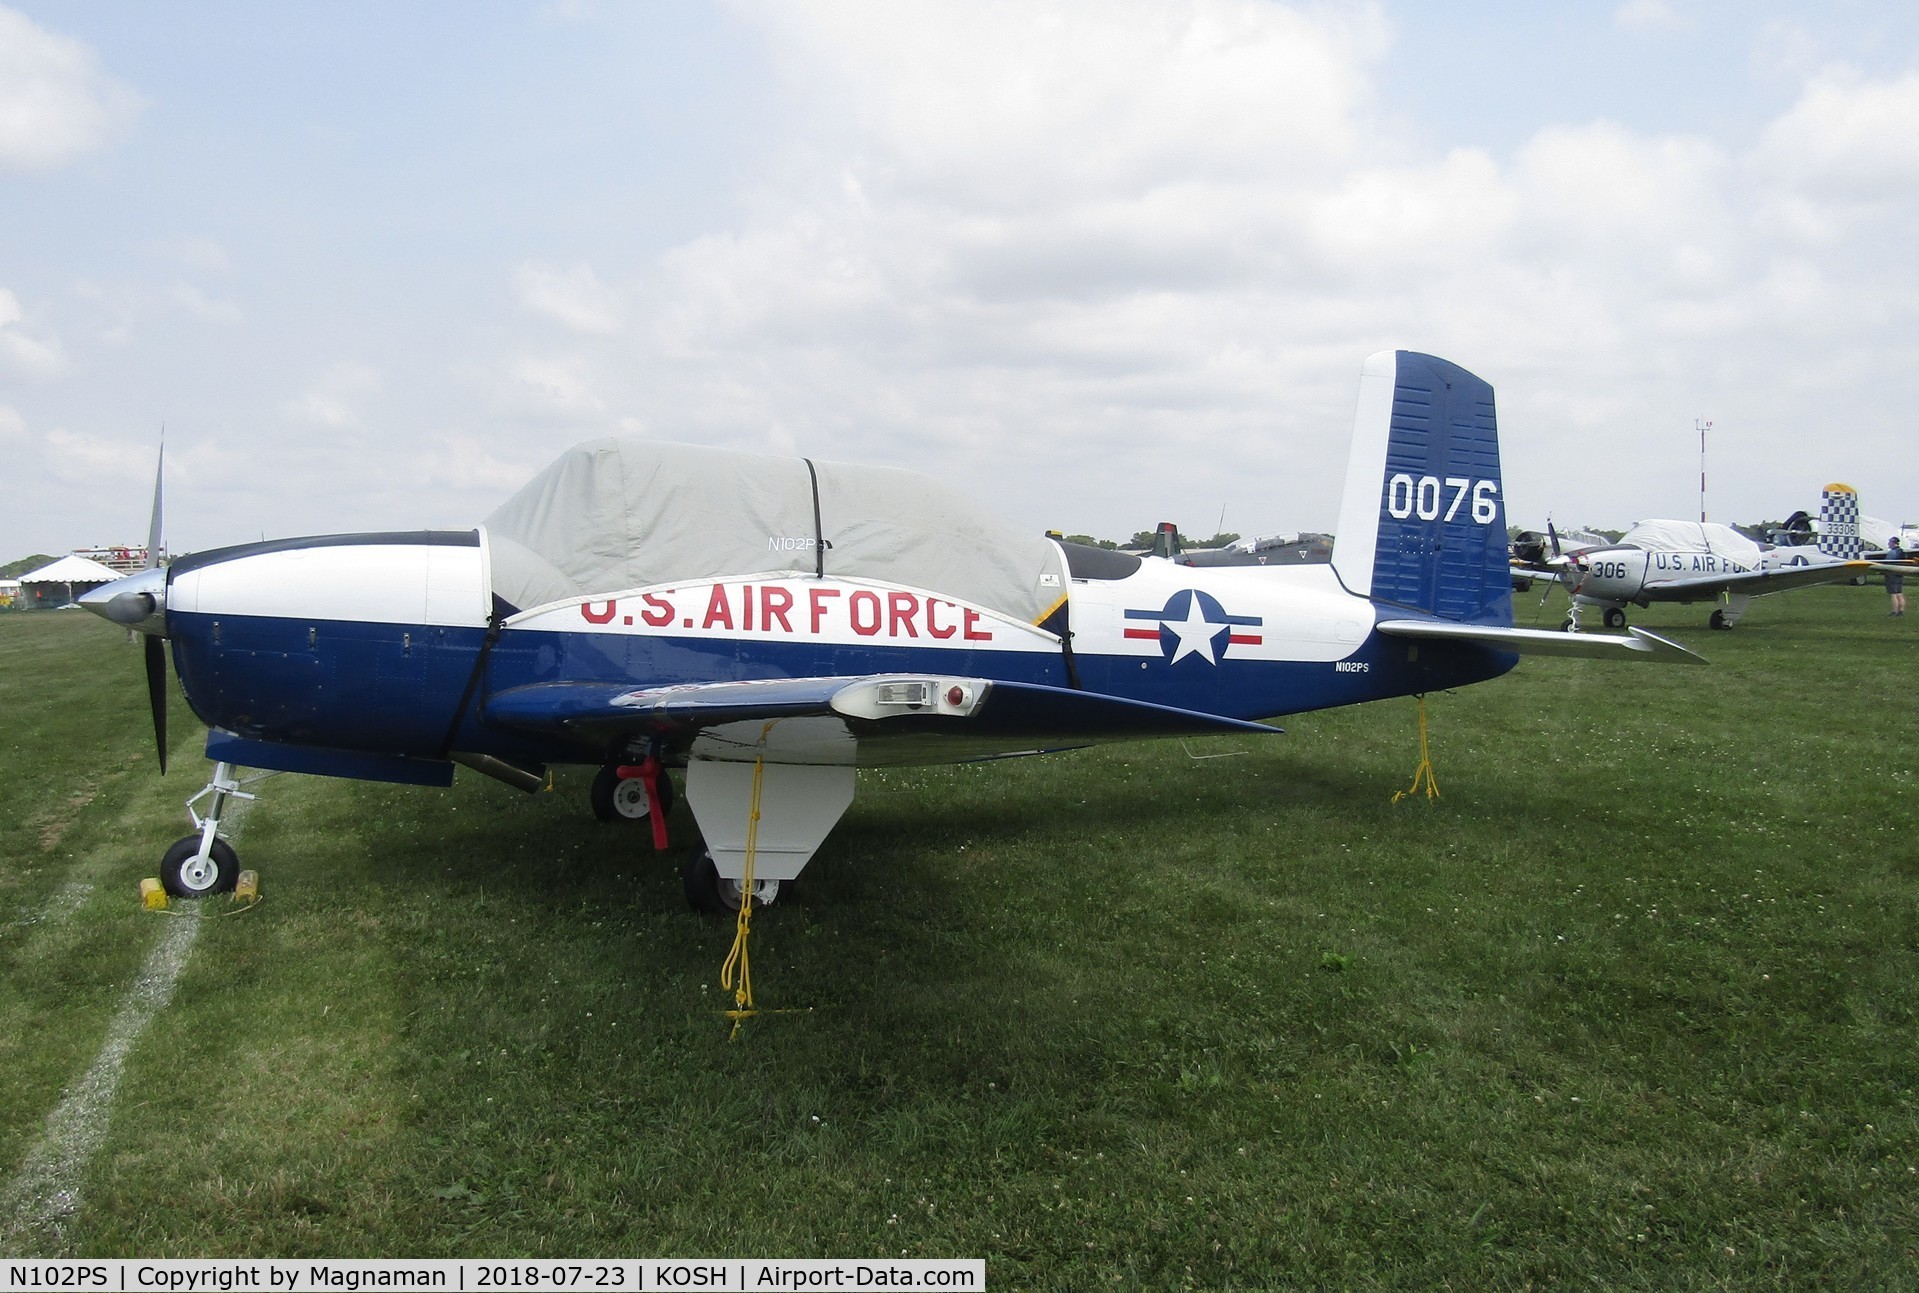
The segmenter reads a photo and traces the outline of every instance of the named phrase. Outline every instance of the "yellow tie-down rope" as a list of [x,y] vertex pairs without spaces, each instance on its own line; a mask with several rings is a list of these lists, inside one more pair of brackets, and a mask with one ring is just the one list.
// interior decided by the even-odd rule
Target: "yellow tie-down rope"
[[763,787],[765,740],[774,723],[768,722],[761,736],[761,752],[755,762],[751,787],[750,812],[745,847],[740,902],[736,918],[736,938],[721,970],[721,988],[735,992],[735,1008],[724,1013],[734,1023],[731,1038],[736,1038],[744,1021],[758,1013],[753,1004],[748,947],[754,890],[754,866]]
[[1440,795],[1431,762],[1428,741],[1428,724],[1424,696],[1422,692],[1417,696],[1420,759],[1412,785],[1407,790],[1395,792],[1392,798],[1393,804],[1417,794],[1423,780],[1428,801],[1439,799]]

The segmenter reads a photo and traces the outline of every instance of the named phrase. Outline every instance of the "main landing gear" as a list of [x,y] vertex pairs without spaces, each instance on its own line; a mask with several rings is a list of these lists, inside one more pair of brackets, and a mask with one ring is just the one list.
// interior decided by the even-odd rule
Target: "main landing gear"
[[[602,767],[591,784],[590,799],[595,817],[602,822],[632,824],[650,821],[651,815],[651,795],[639,765],[606,764]],[[656,778],[662,815],[670,813],[676,800],[672,780],[664,769],[659,769]]]
[[[720,876],[711,852],[703,843],[694,849],[682,869],[683,889],[689,905],[695,910],[706,914],[729,915],[738,913],[745,890],[741,881]],[[753,888],[753,900],[756,906],[766,906],[775,900],[781,889],[782,881],[775,879],[756,879]]]
[[[676,798],[672,780],[663,767],[644,768],[642,764],[608,764],[601,767],[591,786],[590,799],[595,816],[602,822],[635,825],[653,820],[653,797],[656,789],[662,821],[671,810]],[[711,851],[702,842],[688,855],[680,874],[688,905],[698,912],[716,915],[737,915],[745,889],[741,880],[721,877]],[[754,903],[762,907],[774,901],[782,887],[779,879],[756,879],[753,887]]]
[[[1606,608],[1603,613],[1603,623],[1607,628],[1616,630],[1626,626],[1626,614],[1622,607],[1612,606]],[[1561,626],[1562,630],[1568,632],[1576,632],[1580,631],[1579,614],[1580,608],[1576,599]]]
[[[241,870],[236,853],[228,841],[218,835],[220,823],[232,799],[252,800],[257,797],[242,787],[276,774],[269,771],[243,781],[236,778],[232,764],[219,762],[208,785],[186,802],[187,810],[197,830],[175,842],[162,857],[159,877],[166,892],[174,897],[195,898],[233,891]],[[204,818],[198,813],[194,805],[211,795],[211,802]]]

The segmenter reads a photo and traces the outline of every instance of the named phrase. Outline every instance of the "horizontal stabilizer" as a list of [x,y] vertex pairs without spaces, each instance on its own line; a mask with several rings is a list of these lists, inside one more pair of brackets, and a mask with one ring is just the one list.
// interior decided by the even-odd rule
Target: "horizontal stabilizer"
[[1521,654],[1623,659],[1635,654],[1651,660],[1673,663],[1705,664],[1705,658],[1674,641],[1635,627],[1627,629],[1630,636],[1607,635],[1473,625],[1437,620],[1393,620],[1376,623],[1376,630],[1393,637],[1475,643]]

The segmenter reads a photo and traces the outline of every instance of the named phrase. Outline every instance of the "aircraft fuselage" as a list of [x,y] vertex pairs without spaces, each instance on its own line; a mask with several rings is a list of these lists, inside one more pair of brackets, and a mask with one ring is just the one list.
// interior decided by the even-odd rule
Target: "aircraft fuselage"
[[621,590],[520,611],[492,604],[484,531],[297,539],[206,553],[177,562],[168,584],[167,619],[175,663],[190,703],[203,722],[247,740],[432,761],[458,750],[525,762],[596,762],[621,755],[585,739],[540,739],[487,722],[485,697],[541,683],[616,683],[637,688],[841,675],[925,672],[1081,690],[1210,714],[1257,719],[1482,681],[1512,668],[1515,655],[1475,644],[1409,643],[1374,633],[1375,604],[1344,591],[1330,566],[1198,569],[1147,558],[1123,579],[1073,579],[1061,590],[1071,631],[1070,655],[1057,634],[936,592],[874,581],[774,573]]

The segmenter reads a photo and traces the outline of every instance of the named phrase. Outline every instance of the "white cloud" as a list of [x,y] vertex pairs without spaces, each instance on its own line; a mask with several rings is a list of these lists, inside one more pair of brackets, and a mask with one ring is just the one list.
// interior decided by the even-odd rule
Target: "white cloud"
[[366,397],[377,391],[381,384],[379,372],[365,363],[343,362],[330,367],[313,386],[287,403],[282,410],[293,420],[310,426],[333,430],[353,428],[361,424],[360,406]]
[[558,322],[575,331],[591,334],[609,334],[618,331],[623,321],[623,310],[619,294],[600,280],[590,266],[582,262],[566,268],[528,261],[515,271],[515,285],[521,301],[529,310]]
[[[1769,398],[1814,335],[1883,358],[1901,302],[1919,294],[1905,262],[1869,271],[1866,246],[1807,243],[1811,231],[1878,229],[1880,246],[1903,245],[1893,216],[1859,212],[1824,176],[1919,197],[1906,175],[1919,130],[1906,82],[1816,80],[1751,157],[1708,137],[1548,119],[1510,154],[1462,147],[1432,154],[1375,109],[1372,88],[1387,29],[1376,13],[1205,0],[1163,4],[795,5],[743,11],[769,38],[795,96],[791,137],[746,220],[688,241],[665,258],[643,322],[646,407],[677,410],[669,435],[974,472],[1018,516],[1125,534],[1186,499],[1240,529],[1331,525],[1358,362],[1373,349],[1400,344],[1448,355],[1499,383],[1521,513],[1565,497],[1621,496],[1620,508],[1658,510],[1646,489],[1704,401],[1730,422],[1800,426],[1837,392]],[[1626,7],[1621,24],[1681,18],[1671,7]]]
[[598,0],[548,0],[537,9],[537,15],[543,21],[562,24],[590,23],[602,18],[602,8]]
[[195,236],[183,236],[162,241],[155,245],[156,250],[166,258],[194,271],[206,273],[229,273],[233,268],[232,257],[223,244],[211,238]]
[[1665,0],[1625,0],[1613,11],[1612,20],[1616,27],[1633,34],[1664,34],[1687,30],[1696,25],[1692,19],[1678,12]]
[[[229,495],[203,513],[223,525],[322,526],[472,519],[567,439],[617,431],[923,468],[968,484],[1021,521],[1122,536],[1162,518],[1250,531],[1331,526],[1361,358],[1392,344],[1443,353],[1497,383],[1515,517],[1601,520],[1697,507],[1696,416],[1714,417],[1747,460],[1816,485],[1860,472],[1823,454],[1886,435],[1877,458],[1901,472],[1897,418],[1919,398],[1907,358],[1919,303],[1919,264],[1902,254],[1919,201],[1913,90],[1894,51],[1874,71],[1838,69],[1838,55],[1868,56],[1837,24],[1803,10],[1817,41],[1747,18],[1714,17],[1715,73],[1734,82],[1696,131],[1660,125],[1663,102],[1617,80],[1579,85],[1579,115],[1552,116],[1533,95],[1498,95],[1500,60],[1539,57],[1526,24],[1487,53],[1479,84],[1384,80],[1438,51],[1393,50],[1388,8],[1330,0],[982,0],[981,4],[797,0],[732,6],[713,48],[780,75],[778,103],[743,104],[753,128],[716,149],[672,222],[564,247],[524,243],[524,214],[461,191],[496,259],[472,281],[502,317],[432,306],[459,294],[417,291],[417,316],[379,293],[429,279],[341,272],[338,306],[288,324],[284,294],[255,287],[272,242],[146,244],[148,275],[117,262],[49,263],[47,281],[74,285],[60,302],[0,300],[0,379],[51,372],[109,336],[120,395],[177,410],[207,387],[208,320],[247,323],[250,363],[217,393],[237,408],[202,423],[260,428],[264,409],[338,435],[232,437],[252,480],[298,479],[330,493],[269,507]],[[582,175],[582,192],[614,209],[663,157],[637,117]],[[1638,37],[1704,9],[1612,1],[1592,35],[1616,50],[1660,53]],[[325,372],[326,357],[354,353],[355,320],[375,316],[407,348]],[[352,124],[365,156],[329,151],[344,177],[377,163],[382,121]],[[309,383],[272,386],[271,352],[315,355]],[[662,226],[692,231],[665,254],[644,252]],[[1778,120],[1719,125],[1767,101]],[[1460,103],[1502,113],[1489,137]],[[1805,501],[1771,494],[1753,506],[1778,515]],[[19,397],[36,430],[64,420]],[[1715,447],[1714,487],[1739,478]]]
[[871,1],[780,5],[752,13],[770,28],[788,73],[817,104],[855,129],[874,178],[933,202],[943,198],[1001,211],[1147,187],[1174,173],[1189,179],[1261,176],[1278,167],[1314,169],[1348,154],[1356,143],[1351,110],[1366,91],[1361,66],[1384,49],[1385,26],[1372,6],[1304,13],[1272,5],[1206,0],[1170,5],[1149,0],[1092,0],[1044,5],[1007,0],[965,5]]
[[[1100,470],[1096,497],[1073,504],[1146,525],[1170,495],[1234,496],[1248,525],[1307,524],[1257,483],[1263,473],[1306,481],[1297,497],[1336,488],[1353,373],[1369,350],[1400,341],[1437,347],[1464,331],[1449,296],[1484,285],[1474,272],[1511,240],[1521,191],[1489,155],[1464,150],[1422,161],[1381,132],[1371,113],[1370,71],[1385,47],[1377,14],[1202,0],[1188,4],[784,7],[762,12],[809,114],[750,222],[691,241],[667,258],[652,342],[676,367],[660,377],[720,435],[753,432],[774,448],[791,440],[826,456],[896,459],[904,435],[968,470],[999,471],[1007,507],[1061,521],[1059,491],[1023,481],[1085,479],[1087,463],[1133,461],[1134,472]],[[1312,434],[1276,435],[1275,413]]]
[[473,435],[442,433],[407,455],[407,466],[399,475],[415,488],[432,485],[504,499],[525,484],[528,478],[545,463],[526,460],[525,455],[502,455],[484,439]]
[[27,435],[27,425],[23,416],[15,409],[6,405],[0,405],[0,443],[25,439]]
[[195,285],[177,281],[166,290],[166,299],[175,307],[203,321],[232,326],[244,322],[244,313],[237,303],[210,296]]
[[136,480],[144,477],[151,485],[152,469],[151,448],[92,434],[69,431],[63,427],[50,431],[46,437],[45,465],[54,478],[70,484],[97,484],[103,480]]
[[64,350],[58,338],[34,326],[28,321],[16,296],[10,291],[0,287],[0,369],[20,378],[45,379],[60,375],[67,370],[68,364]]
[[606,406],[588,362],[583,357],[562,355],[522,356],[511,363],[506,382],[507,406],[540,416],[555,416],[563,418],[588,418],[603,412]]
[[41,169],[55,167],[102,147],[145,106],[139,96],[101,71],[92,50],[82,43],[45,30],[14,9],[0,8],[0,168]]
[[1896,80],[1872,81],[1844,67],[1824,70],[1812,79],[1792,109],[1768,127],[1752,161],[1762,175],[1802,191],[1836,199],[1874,201],[1910,198],[1919,187],[1919,74],[1908,74]]

